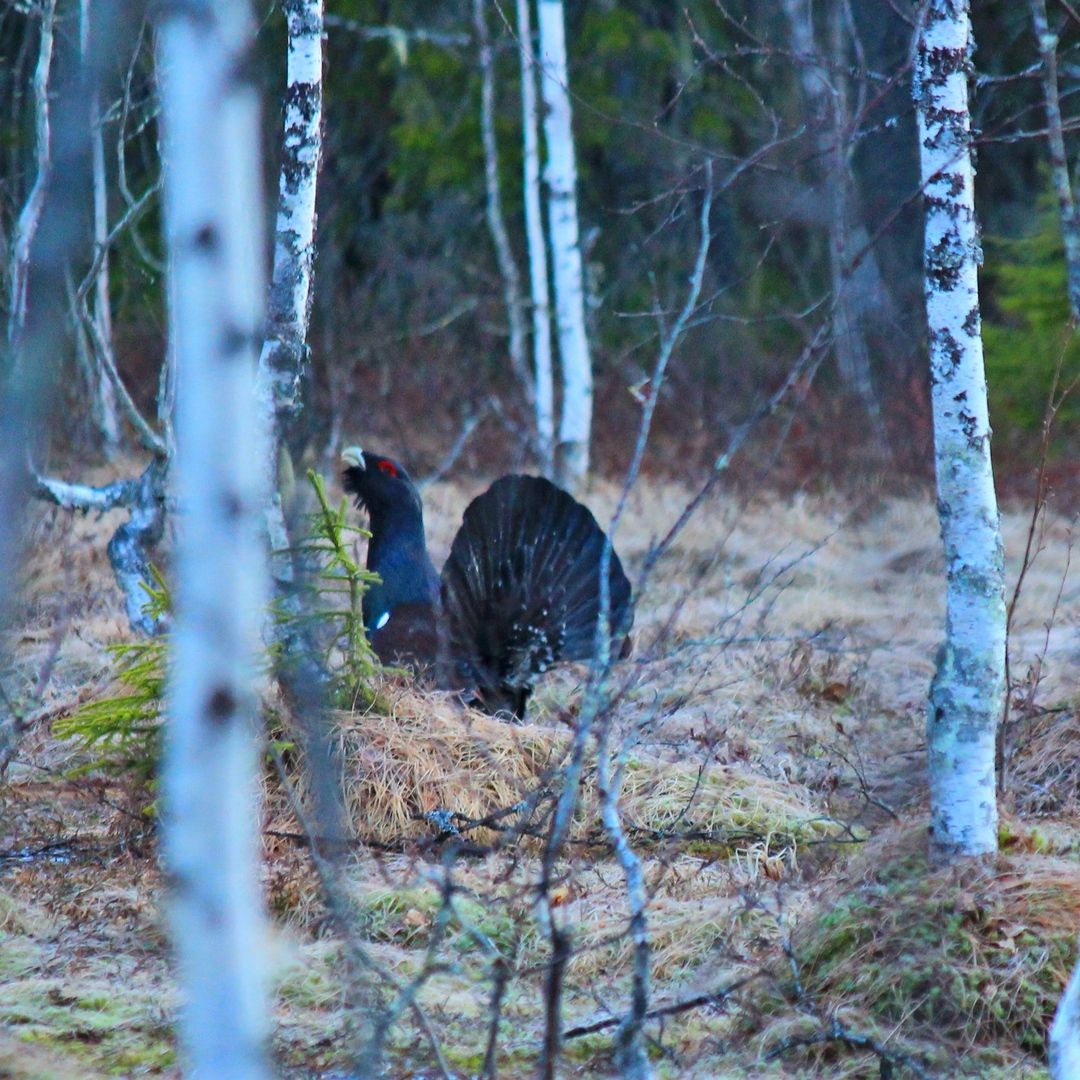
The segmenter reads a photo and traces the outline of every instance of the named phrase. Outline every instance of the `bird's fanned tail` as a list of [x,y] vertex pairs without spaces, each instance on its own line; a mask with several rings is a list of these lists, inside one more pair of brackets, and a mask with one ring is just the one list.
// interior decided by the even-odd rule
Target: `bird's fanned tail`
[[[476,686],[483,706],[491,712],[505,710],[521,717],[534,679],[553,664],[562,661],[592,659],[596,655],[601,601],[600,577],[604,548],[610,544],[590,511],[548,480],[513,474],[500,479],[470,504],[440,577],[447,649],[462,675]],[[616,656],[633,622],[630,585],[615,551],[610,550],[608,626]]]

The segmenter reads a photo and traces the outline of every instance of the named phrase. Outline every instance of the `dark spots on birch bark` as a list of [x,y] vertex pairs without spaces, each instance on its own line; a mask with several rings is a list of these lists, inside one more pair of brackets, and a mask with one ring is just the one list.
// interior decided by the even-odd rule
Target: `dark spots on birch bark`
[[222,496],[221,501],[222,511],[227,521],[234,521],[241,517],[245,508],[242,499],[234,492],[225,492]]
[[959,242],[955,232],[951,231],[929,250],[926,257],[926,275],[936,291],[952,292],[959,283],[965,262],[963,247]]
[[235,55],[228,77],[228,84],[237,87],[244,87],[253,86],[257,83],[256,76],[255,53],[252,45],[247,45]]
[[210,254],[220,249],[220,236],[216,226],[211,223],[205,223],[195,231],[193,241],[194,247],[198,251]]
[[963,331],[973,337],[977,337],[980,333],[980,327],[981,323],[979,307],[976,305],[971,308],[962,325]]
[[252,330],[243,328],[231,323],[224,328],[222,340],[222,355],[228,361],[240,359],[246,356],[249,350],[257,345],[259,338]]
[[978,449],[981,444],[981,439],[978,434],[978,419],[970,413],[962,412],[959,417],[960,427],[965,437],[969,442],[973,449]]
[[209,720],[217,726],[224,726],[233,718],[237,710],[237,700],[229,687],[219,686],[211,691],[206,702],[205,713]]
[[932,378],[951,378],[955,373],[963,357],[963,349],[947,329],[939,329],[931,332],[930,340],[932,355],[940,358],[940,363],[932,366]]
[[281,7],[289,22],[289,30],[290,36],[301,36],[321,33],[323,26],[322,21],[312,9],[306,0],[282,0]]
[[[322,102],[321,84],[317,83],[302,82],[292,84],[288,87],[285,98],[286,113],[291,109],[295,109],[301,116],[305,125],[309,125],[317,114]],[[290,124],[286,132],[287,136],[291,134],[298,134],[302,137],[306,136],[306,132],[302,126]]]
[[933,47],[926,50],[923,61],[924,85],[942,85],[955,73],[962,72],[966,74],[970,71],[970,58],[966,48],[947,48]]

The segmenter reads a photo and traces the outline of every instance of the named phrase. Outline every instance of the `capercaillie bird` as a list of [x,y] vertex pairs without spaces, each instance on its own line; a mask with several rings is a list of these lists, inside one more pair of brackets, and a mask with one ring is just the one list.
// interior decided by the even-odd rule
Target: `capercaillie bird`
[[[536,678],[557,662],[591,660],[597,655],[602,558],[609,541],[590,511],[549,480],[525,475],[504,475],[468,505],[441,574],[437,574],[426,548],[421,497],[402,465],[386,457],[353,446],[342,452],[344,486],[370,518],[367,567],[381,578],[362,597],[363,621],[374,650],[382,661],[426,669],[441,687],[469,691],[475,704],[491,714],[505,713],[522,720]],[[612,548],[608,570],[611,655],[628,656],[633,610],[630,584]]]

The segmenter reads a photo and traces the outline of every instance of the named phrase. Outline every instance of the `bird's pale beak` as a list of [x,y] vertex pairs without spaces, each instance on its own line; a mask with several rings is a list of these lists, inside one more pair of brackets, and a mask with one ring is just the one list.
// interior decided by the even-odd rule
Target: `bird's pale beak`
[[341,455],[341,459],[346,465],[364,470],[366,469],[362,448],[358,446],[349,446],[342,450]]

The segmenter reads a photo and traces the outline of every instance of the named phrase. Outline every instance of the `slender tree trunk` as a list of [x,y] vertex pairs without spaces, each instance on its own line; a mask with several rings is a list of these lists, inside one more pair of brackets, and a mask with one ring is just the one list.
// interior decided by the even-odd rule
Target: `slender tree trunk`
[[[70,347],[70,323],[62,316],[71,264],[86,258],[82,197],[89,185],[89,159],[85,109],[87,90],[97,87],[102,74],[101,55],[119,47],[108,0],[102,0],[102,27],[85,65],[67,64],[60,68],[61,79],[51,79],[55,5],[50,0],[36,9],[41,21],[33,86],[37,175],[16,226],[11,249],[11,298],[6,347],[0,349],[0,622],[6,626],[20,578],[19,565],[25,539],[21,526],[26,499],[34,488],[28,468],[28,449],[48,420],[47,391]],[[10,761],[26,728],[19,710],[8,708],[0,721],[0,773]]]
[[946,639],[941,649],[928,703],[928,745],[931,797],[931,854],[940,860],[991,853],[997,846],[995,735],[1003,704],[1006,611],[1004,601],[1003,554],[990,454],[990,436],[977,289],[977,266],[981,256],[974,209],[974,180],[968,100],[971,30],[967,0],[931,0],[919,38],[914,83],[922,177],[925,193],[925,291],[929,338],[939,514],[948,570]]
[[52,168],[52,141],[49,99],[54,40],[55,0],[45,0],[41,13],[38,57],[33,80],[33,92],[35,111],[35,133],[36,177],[15,225],[11,265],[7,342],[12,356],[18,353],[22,332],[25,324],[31,249],[41,217]]
[[535,383],[535,416],[542,472],[551,479],[555,472],[554,449],[555,441],[553,363],[551,343],[551,318],[547,252],[542,215],[538,101],[536,81],[536,61],[532,38],[530,0],[516,0],[519,47],[523,125],[523,167],[524,201],[532,306],[534,379]]
[[864,322],[868,308],[884,295],[884,286],[874,253],[869,251],[851,277],[846,267],[853,251],[861,249],[867,241],[866,230],[857,222],[854,210],[854,186],[849,160],[847,79],[840,69],[846,60],[843,8],[838,0],[830,13],[831,49],[836,68],[827,72],[817,49],[811,0],[783,0],[793,53],[797,54],[805,103],[818,124],[817,146],[821,165],[821,182],[828,186],[829,212],[829,265],[834,298],[833,321],[833,348],[839,374],[845,385],[856,393],[872,418],[879,414],[874,392]]
[[495,129],[494,62],[485,13],[485,0],[473,0],[473,17],[479,49],[481,77],[481,130],[485,161],[486,218],[492,238],[503,283],[509,330],[509,349],[511,365],[530,401],[534,395],[526,353],[526,335],[520,274],[507,231],[502,205],[498,150]]
[[266,517],[271,549],[278,553],[273,561],[273,573],[280,586],[293,581],[288,521],[293,500],[291,466],[285,436],[302,409],[302,383],[309,356],[307,340],[311,309],[315,248],[317,178],[321,162],[322,82],[324,13],[322,0],[289,0],[284,4],[288,29],[287,78],[282,155],[279,183],[273,271],[268,304],[268,332],[259,357],[259,378],[270,444],[267,459],[268,500]]
[[1033,26],[1041,58],[1041,72],[1047,123],[1051,178],[1058,203],[1065,254],[1069,300],[1074,319],[1080,320],[1080,225],[1068,165],[1061,111],[1057,67],[1057,53],[1058,37],[1049,28],[1045,0],[1030,0]]
[[1060,1001],[1049,1034],[1049,1063],[1052,1080],[1073,1080],[1080,1075],[1080,961],[1072,974]]
[[273,272],[268,307],[269,331],[259,359],[260,377],[271,413],[273,441],[279,446],[287,427],[300,413],[302,379],[309,355],[307,336],[310,317],[315,246],[317,176],[321,162],[323,0],[286,0],[284,5],[288,26],[287,80],[282,161],[280,172]]
[[593,399],[593,380],[586,328],[584,285],[576,190],[576,167],[568,77],[563,0],[538,0],[541,61],[541,87],[546,110],[544,126],[547,149],[546,175],[554,286],[563,389],[557,470],[559,481],[572,490],[580,486],[588,473]]
[[[98,92],[94,89],[87,104],[92,170],[93,198],[93,234],[95,246],[103,250],[95,278],[93,315],[96,325],[95,338],[109,353],[115,367],[109,286],[109,257],[106,249],[108,233],[107,178],[105,165],[104,144]],[[102,363],[98,360],[96,350],[91,347],[89,351],[93,416],[101,436],[106,457],[111,459],[120,446],[120,430],[115,389]],[[85,61],[89,47],[91,9],[90,0],[80,0],[80,51]]]
[[312,299],[315,248],[317,180],[322,157],[322,101],[324,8],[322,0],[290,0],[285,4],[288,32],[285,115],[272,283],[269,291],[268,334],[260,356],[260,393],[270,444],[267,462],[266,528],[272,554],[271,566],[277,606],[290,617],[266,629],[280,650],[275,672],[292,705],[296,736],[303,750],[312,802],[320,834],[332,840],[339,836],[344,821],[340,799],[340,772],[326,728],[326,673],[303,617],[304,558],[296,553],[297,508],[302,504],[293,491],[293,466],[285,437],[302,409],[302,384],[309,354],[308,337]]
[[266,1076],[265,1045],[267,1014],[264,974],[267,926],[258,886],[256,784],[260,633],[267,596],[264,530],[264,441],[257,404],[255,343],[261,334],[264,295],[258,97],[246,74],[255,34],[245,0],[188,0],[166,6],[159,34],[159,77],[164,135],[166,233],[175,285],[174,336],[177,364],[177,480],[185,517],[179,537],[175,645],[163,789],[166,858],[173,881],[172,912],[177,958],[186,999],[181,1019],[181,1041],[191,1075],[236,1080]]

